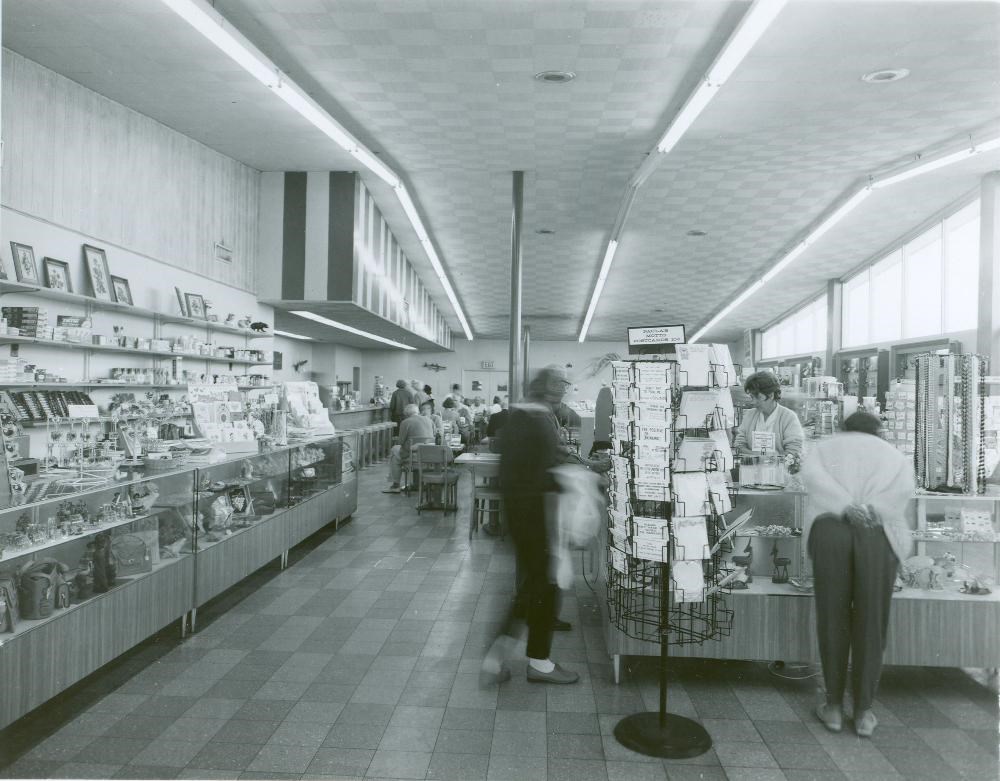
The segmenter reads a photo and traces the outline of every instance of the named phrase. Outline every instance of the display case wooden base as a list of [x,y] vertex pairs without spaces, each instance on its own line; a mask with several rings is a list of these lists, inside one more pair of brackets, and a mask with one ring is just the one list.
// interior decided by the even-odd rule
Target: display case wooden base
[[148,574],[122,580],[111,590],[66,609],[56,611],[51,618],[39,621],[22,621],[15,635],[0,635],[0,729],[58,694],[187,613],[193,601],[193,583],[194,557],[189,555],[160,565]]
[[[990,668],[1000,667],[1000,594],[978,597],[942,592],[938,594],[908,589],[894,596],[884,662],[889,665]],[[815,624],[815,603],[812,595],[796,593],[792,587],[755,582],[749,591],[732,593],[727,599],[735,614],[730,635],[698,645],[671,646],[671,656],[715,659],[819,663]],[[659,645],[631,638],[608,622],[607,643],[617,677],[621,656],[659,656]]]

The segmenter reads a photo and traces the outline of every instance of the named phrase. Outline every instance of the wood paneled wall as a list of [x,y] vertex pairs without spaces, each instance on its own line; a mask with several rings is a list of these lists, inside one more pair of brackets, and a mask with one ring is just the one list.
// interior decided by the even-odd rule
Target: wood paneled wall
[[[260,193],[260,173],[146,117],[79,85],[5,48],[2,53],[2,82],[4,157],[0,197],[6,206],[91,237],[252,292],[257,250],[257,222]],[[232,265],[215,260],[214,243],[223,242],[234,252]]]

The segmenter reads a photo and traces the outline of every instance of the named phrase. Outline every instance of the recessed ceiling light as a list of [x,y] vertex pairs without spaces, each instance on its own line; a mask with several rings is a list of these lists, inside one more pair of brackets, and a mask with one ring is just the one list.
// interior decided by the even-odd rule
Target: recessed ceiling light
[[903,68],[885,69],[870,72],[863,75],[860,79],[867,83],[886,83],[900,80],[908,76],[910,73],[909,69]]
[[540,235],[551,235],[555,234],[555,230],[544,228],[542,229],[537,229],[535,232]]
[[693,237],[702,237],[708,235],[705,231],[694,229],[687,231],[686,235]]
[[575,79],[576,73],[569,71],[563,71],[553,70],[551,71],[543,71],[535,74],[534,78],[539,81],[551,84],[563,84]]

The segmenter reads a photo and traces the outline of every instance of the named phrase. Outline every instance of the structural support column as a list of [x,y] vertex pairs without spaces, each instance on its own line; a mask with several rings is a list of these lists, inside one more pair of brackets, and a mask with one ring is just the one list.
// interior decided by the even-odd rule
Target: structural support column
[[823,369],[824,374],[828,376],[835,376],[834,367],[834,357],[842,348],[842,312],[843,283],[837,279],[827,281],[827,330]]
[[522,271],[522,244],[521,240],[523,215],[523,191],[524,171],[514,171],[512,183],[511,275],[509,354],[509,387],[510,403],[516,403],[522,399],[522,338],[521,315]]
[[990,375],[1000,373],[1000,172],[994,171],[984,176],[981,185],[981,216],[978,321],[976,352],[990,358]]

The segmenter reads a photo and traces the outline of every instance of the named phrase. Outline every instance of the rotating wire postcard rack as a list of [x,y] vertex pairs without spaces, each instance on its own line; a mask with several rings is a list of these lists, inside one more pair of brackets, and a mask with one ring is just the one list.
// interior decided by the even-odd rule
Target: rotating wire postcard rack
[[[719,471],[720,460],[712,453],[698,463],[675,460],[678,445],[685,435],[707,437],[710,431],[730,426],[731,405],[717,404],[698,416],[693,427],[680,409],[685,386],[676,386],[677,370],[673,363],[647,356],[612,364],[614,407],[612,422],[612,502],[609,510],[607,592],[610,621],[628,637],[659,644],[659,712],[634,714],[619,721],[614,736],[628,748],[647,755],[674,758],[696,757],[711,748],[711,739],[700,723],[667,712],[667,681],[670,646],[693,644],[729,635],[734,613],[725,605],[726,579],[720,552],[721,510],[729,496],[710,489],[707,473]],[[730,374],[713,364],[700,388],[712,389],[716,378]],[[713,391],[729,395],[728,386]]]

